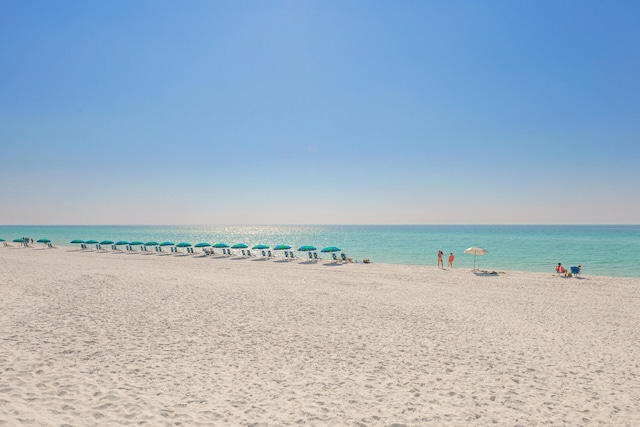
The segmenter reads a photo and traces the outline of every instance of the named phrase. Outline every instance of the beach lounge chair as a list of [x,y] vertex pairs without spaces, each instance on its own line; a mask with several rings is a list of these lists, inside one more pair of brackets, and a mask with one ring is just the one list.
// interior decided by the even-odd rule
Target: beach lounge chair
[[341,253],[340,255],[342,262],[351,262],[351,259],[347,257],[345,253]]
[[571,266],[570,268],[572,276],[577,277],[579,276],[581,269],[580,267],[575,266]]
[[291,251],[289,252],[290,256],[290,259],[293,260],[298,258],[293,251]]
[[273,256],[271,250],[269,250],[267,251],[267,255],[269,258],[273,258]]
[[332,257],[333,261],[337,263],[337,262],[341,262],[340,261],[338,258],[336,253],[332,253]]
[[247,252],[247,257],[251,257],[253,256],[250,250],[245,251]]
[[317,261],[322,259],[322,258],[318,256],[317,252],[313,252],[313,257],[314,261]]
[[312,252],[308,252],[309,259],[312,260],[313,260],[313,254]]

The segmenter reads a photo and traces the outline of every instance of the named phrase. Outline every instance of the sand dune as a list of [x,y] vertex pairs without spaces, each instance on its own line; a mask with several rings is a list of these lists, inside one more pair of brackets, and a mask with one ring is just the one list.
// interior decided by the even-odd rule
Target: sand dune
[[602,277],[560,278],[550,274],[510,272],[496,276],[477,276],[462,268],[444,272],[434,267],[369,264],[326,265],[244,259],[79,252],[66,247],[55,250],[0,248],[0,426],[284,426],[567,425],[640,426],[640,280]]

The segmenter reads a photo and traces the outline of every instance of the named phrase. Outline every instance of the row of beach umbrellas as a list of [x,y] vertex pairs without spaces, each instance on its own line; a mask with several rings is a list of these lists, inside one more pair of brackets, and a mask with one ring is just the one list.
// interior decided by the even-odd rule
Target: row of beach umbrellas
[[[105,240],[101,241],[93,240],[84,240],[76,239],[69,242],[73,244],[92,244],[107,245],[122,246],[126,245],[133,246],[161,246],[159,247],[175,246],[181,248],[191,247],[200,248],[210,247],[215,248],[246,249],[250,247],[243,243],[238,243],[230,246],[224,243],[219,243],[211,244],[207,242],[201,242],[194,245],[187,242],[176,243],[169,241],[162,242],[152,241],[145,242],[141,241],[128,241],[122,240],[115,242],[111,240]],[[254,250],[261,250],[272,249],[277,251],[282,250],[288,250],[292,248],[290,245],[281,244],[272,248],[264,244],[258,244],[250,248]],[[298,248],[298,251],[316,251],[317,247],[310,245],[304,245]],[[335,246],[329,246],[321,249],[321,252],[339,252],[341,249]]]

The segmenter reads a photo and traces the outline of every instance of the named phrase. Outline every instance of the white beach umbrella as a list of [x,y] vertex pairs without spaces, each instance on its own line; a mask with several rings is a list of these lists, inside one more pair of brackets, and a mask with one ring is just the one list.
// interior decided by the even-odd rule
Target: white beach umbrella
[[475,271],[475,266],[476,256],[479,255],[485,255],[488,253],[485,249],[478,247],[471,247],[463,251],[466,254],[473,254],[474,256],[474,269]]

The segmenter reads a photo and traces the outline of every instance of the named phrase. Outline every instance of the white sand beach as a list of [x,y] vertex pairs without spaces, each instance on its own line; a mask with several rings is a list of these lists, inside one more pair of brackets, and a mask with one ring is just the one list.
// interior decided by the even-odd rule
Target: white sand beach
[[506,272],[497,276],[476,276],[467,269],[440,270],[433,266],[307,264],[269,260],[81,252],[74,249],[0,248],[0,426],[77,427],[102,426],[512,426],[560,425],[575,426],[640,426],[640,279],[596,277],[559,278],[550,273]]

